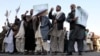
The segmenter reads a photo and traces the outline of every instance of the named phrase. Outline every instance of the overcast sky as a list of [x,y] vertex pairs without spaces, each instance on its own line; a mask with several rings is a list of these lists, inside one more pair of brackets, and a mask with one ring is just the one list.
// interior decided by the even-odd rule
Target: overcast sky
[[[21,3],[21,7],[20,10],[18,14],[19,19],[20,17],[20,15],[24,13],[25,13],[26,10],[31,10],[29,9],[33,8],[33,5],[46,4],[48,4],[49,7],[48,10],[49,8],[48,12],[52,6],[53,7],[54,7],[55,9],[56,5],[61,5],[62,6],[62,10],[66,15],[66,17],[69,11],[70,13],[70,5],[74,3],[75,4],[78,6],[78,5],[85,9],[85,12],[86,10],[89,16],[87,24],[87,28],[91,29],[89,30],[94,32],[95,32],[95,33],[100,35],[100,24],[99,26],[100,22],[100,0],[0,0],[0,8],[1,6],[0,11],[0,33],[2,30],[2,25],[3,27],[5,20],[6,22],[6,17],[4,15],[7,9],[8,10],[10,11],[11,9],[11,13],[9,19],[10,22],[14,22],[14,18],[16,13],[15,14],[15,9],[18,8],[18,7]],[[65,22],[64,26],[68,27],[66,28],[69,29],[69,27],[68,23]]]

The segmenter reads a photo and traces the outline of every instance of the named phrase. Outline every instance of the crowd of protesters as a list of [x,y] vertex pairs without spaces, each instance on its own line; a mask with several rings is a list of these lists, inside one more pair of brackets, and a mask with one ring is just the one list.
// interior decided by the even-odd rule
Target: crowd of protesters
[[[10,23],[9,20],[9,18],[7,18],[7,25],[5,22],[5,26],[2,27],[3,30],[2,31],[0,34],[0,51],[1,53],[5,53],[14,54],[14,53],[21,54],[46,54],[50,53],[54,54],[61,53],[67,53],[67,55],[71,55],[76,51],[75,48],[77,48],[77,53],[78,51],[79,55],[82,55],[82,52],[85,51],[99,51],[99,40],[100,42],[99,36],[95,35],[94,33],[89,31],[86,27],[88,16],[88,15],[84,10],[84,9],[79,6],[74,5],[76,4],[71,4],[70,9],[71,7],[71,10],[66,18],[64,11],[63,13],[61,10],[61,6],[59,5],[56,6],[56,13],[54,14],[52,13],[54,9],[55,8],[51,8],[50,12],[48,14],[48,9],[45,9],[40,12],[37,14],[33,16],[33,13],[34,9],[32,9],[30,10],[30,15],[27,15],[28,12],[29,14],[29,11],[27,11],[23,14],[21,16],[21,21],[16,15],[15,17],[15,21],[14,23]],[[70,25],[70,31],[66,30],[66,27],[62,26],[64,25],[64,21],[68,22]],[[77,47],[75,47],[75,43],[77,42]]]

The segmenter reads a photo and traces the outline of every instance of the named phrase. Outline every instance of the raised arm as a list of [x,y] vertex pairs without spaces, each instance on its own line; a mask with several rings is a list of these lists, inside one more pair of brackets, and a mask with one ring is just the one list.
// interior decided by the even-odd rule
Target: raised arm
[[54,15],[52,15],[52,13],[54,9],[52,7],[49,13],[49,17],[50,19],[54,19]]
[[7,17],[6,21],[7,19],[7,26],[10,27],[11,27],[9,21]]

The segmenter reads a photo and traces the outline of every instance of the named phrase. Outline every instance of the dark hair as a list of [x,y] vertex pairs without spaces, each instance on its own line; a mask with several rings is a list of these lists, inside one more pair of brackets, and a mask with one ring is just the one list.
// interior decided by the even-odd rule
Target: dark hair
[[16,18],[14,24],[16,25],[20,24],[20,19],[18,18]]
[[26,17],[23,13],[21,16],[22,20],[26,21]]
[[61,10],[61,6],[59,5],[56,6],[59,7]]

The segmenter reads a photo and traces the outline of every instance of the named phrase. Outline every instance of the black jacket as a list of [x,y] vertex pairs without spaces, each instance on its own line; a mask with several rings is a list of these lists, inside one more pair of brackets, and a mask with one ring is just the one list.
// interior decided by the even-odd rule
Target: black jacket
[[70,30],[74,29],[75,25],[76,22],[71,19],[75,18],[75,10],[74,10],[72,11],[68,14],[67,20],[70,24]]
[[63,24],[65,20],[65,14],[63,12],[58,19],[56,19],[56,15],[52,15],[52,11],[50,11],[49,14],[49,18],[52,19],[52,27],[54,24],[54,20],[57,20],[57,28],[58,30],[62,30],[63,28]]

